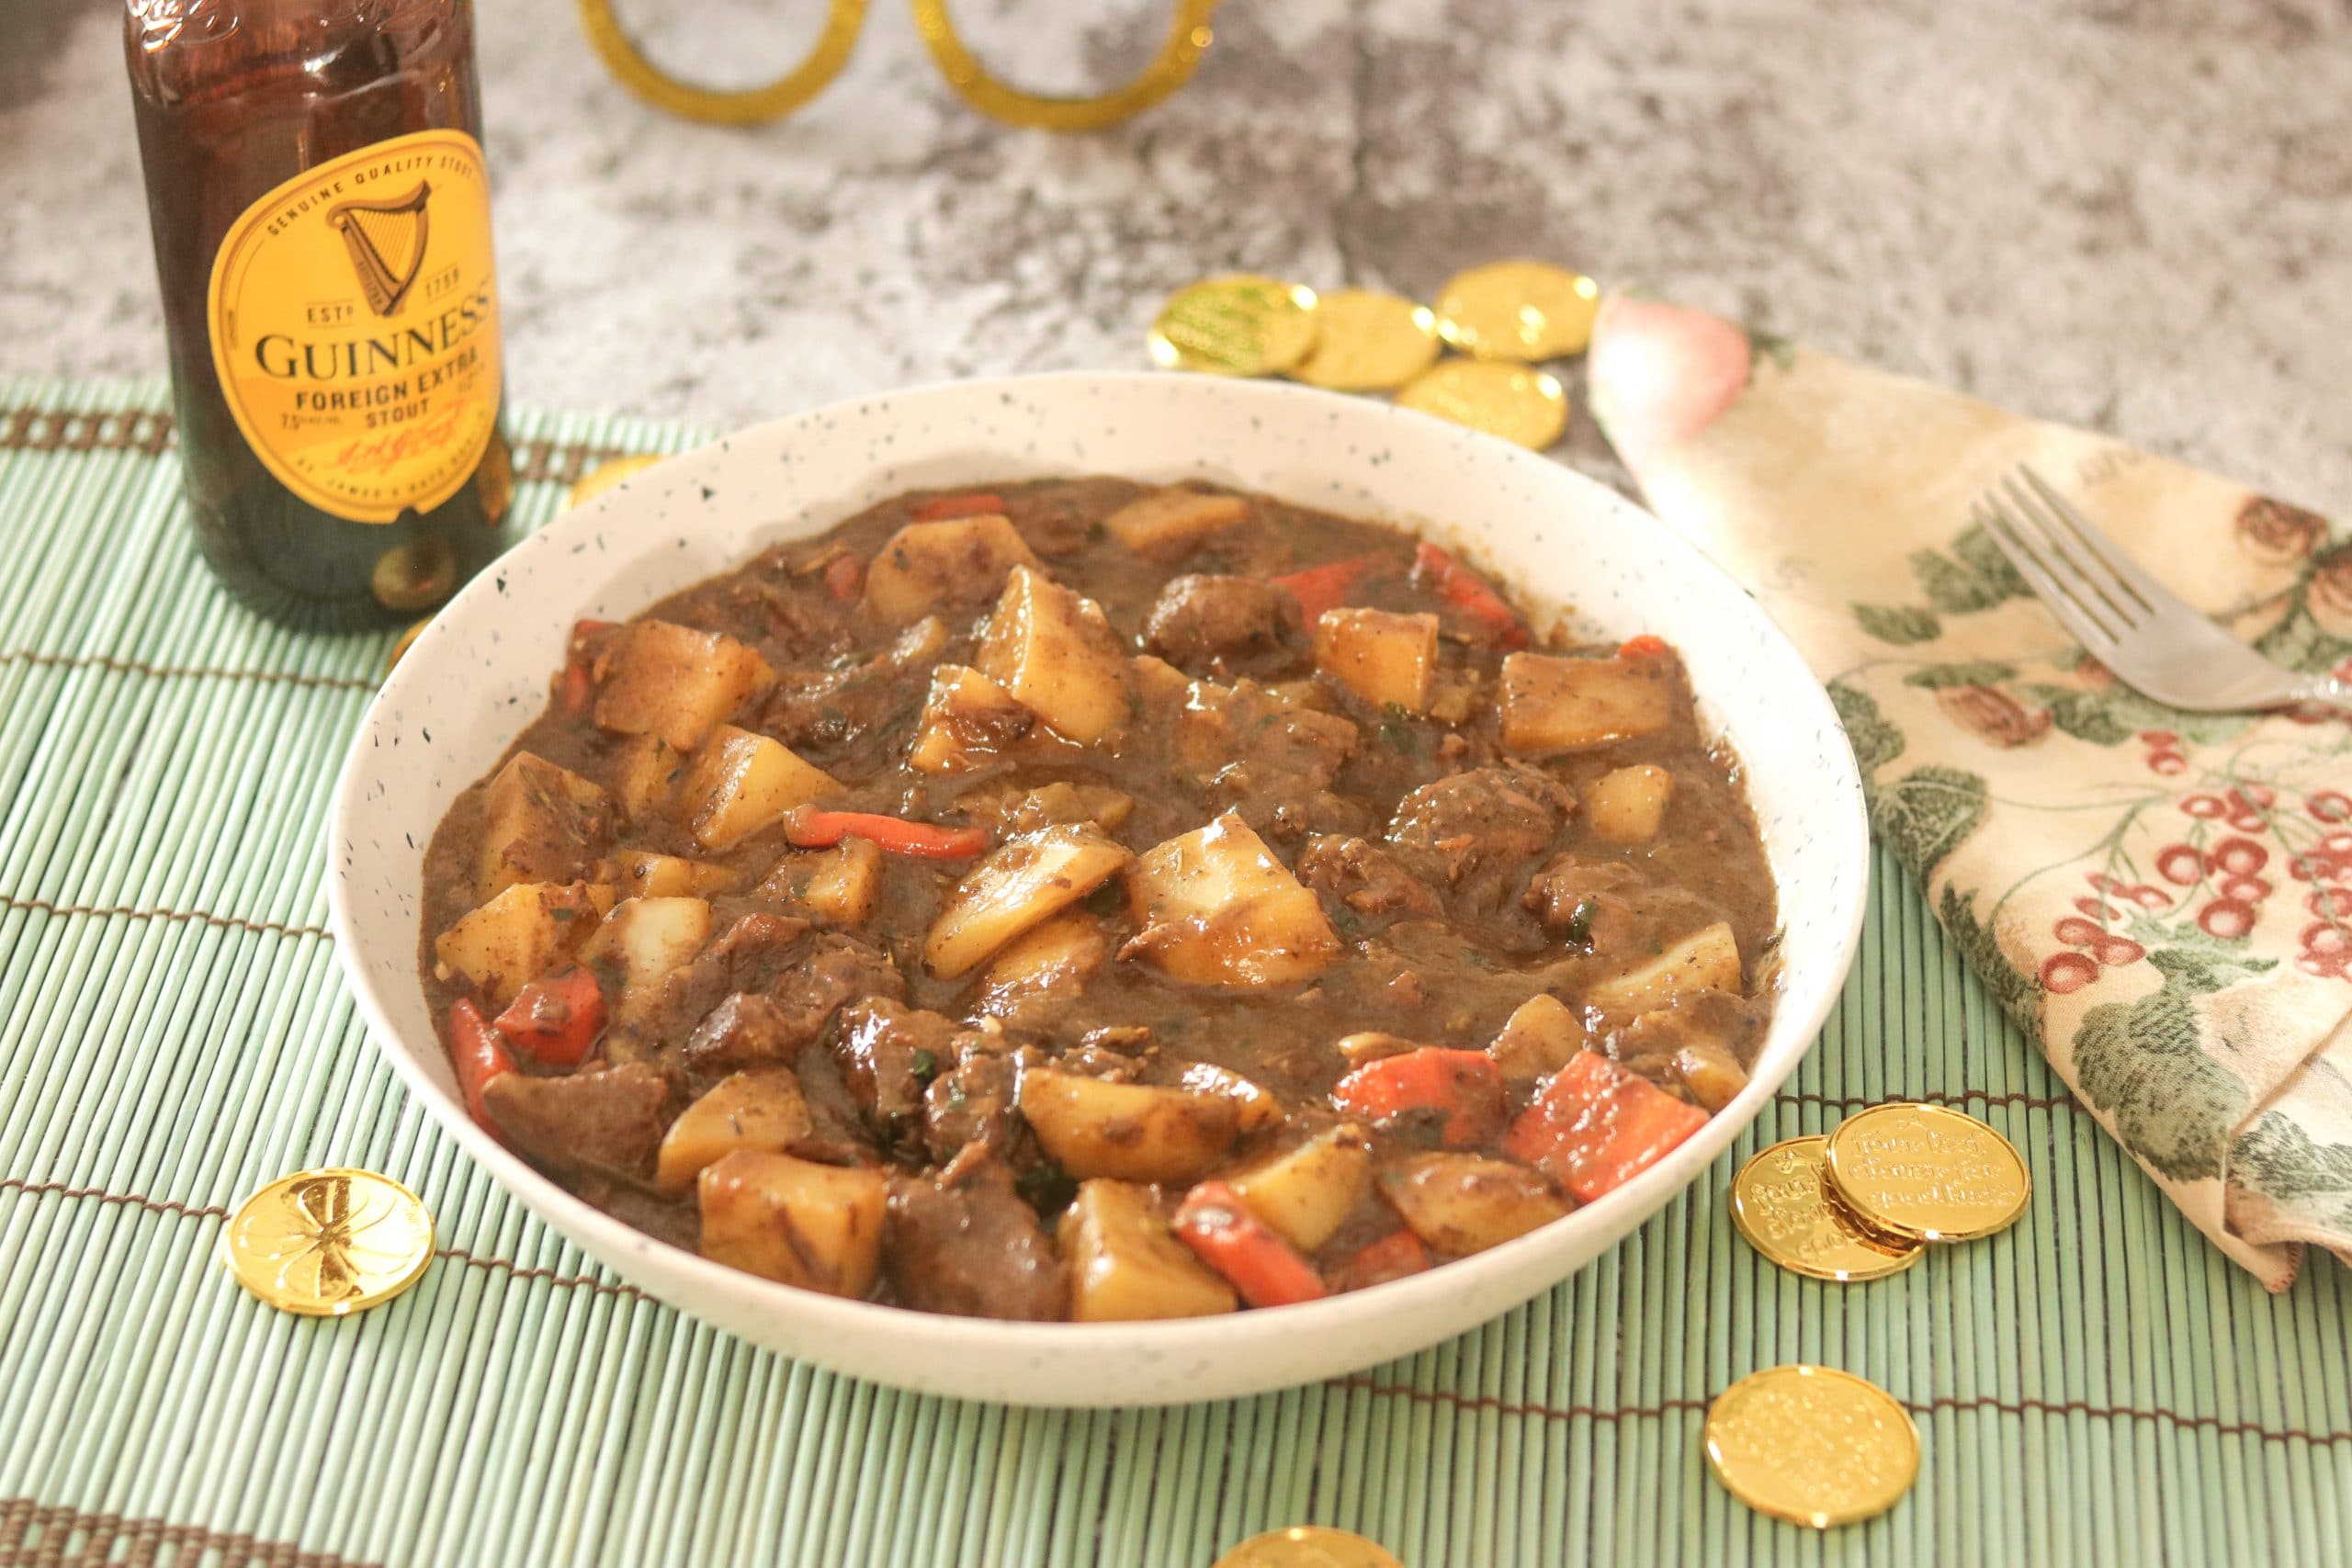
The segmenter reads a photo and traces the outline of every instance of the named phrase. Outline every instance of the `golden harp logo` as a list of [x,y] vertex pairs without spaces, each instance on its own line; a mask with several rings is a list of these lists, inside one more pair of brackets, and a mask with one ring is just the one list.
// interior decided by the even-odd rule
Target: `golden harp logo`
[[270,475],[305,503],[348,521],[382,524],[438,508],[472,480],[494,437],[503,380],[488,184],[479,145],[462,130],[435,128],[374,143],[306,169],[254,202],[230,228],[216,255],[207,304],[215,371],[241,434]]
[[422,179],[406,196],[388,201],[347,201],[328,209],[324,220],[340,233],[366,299],[378,317],[388,317],[399,310],[420,273],[427,239],[431,185]]

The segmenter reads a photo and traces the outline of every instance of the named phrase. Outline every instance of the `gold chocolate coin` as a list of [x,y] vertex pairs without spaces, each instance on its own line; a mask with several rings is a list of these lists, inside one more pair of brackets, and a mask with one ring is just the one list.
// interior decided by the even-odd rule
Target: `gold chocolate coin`
[[1404,1568],[1399,1559],[1366,1537],[1328,1527],[1295,1526],[1266,1532],[1240,1542],[1216,1562],[1212,1568]]
[[1846,1120],[1828,1137],[1824,1166],[1836,1194],[1864,1222],[1883,1231],[1928,1242],[1962,1241],[1989,1235],[2014,1223],[2027,1207],[2031,1181],[2021,1156],[1999,1133],[1972,1116],[1939,1106],[1897,1101],[1871,1108]]
[[387,673],[397,665],[413,645],[421,634],[431,622],[429,617],[411,626],[401,634],[388,654],[385,667]]
[[1768,1516],[1820,1529],[1872,1517],[1892,1506],[1914,1483],[1921,1460],[1918,1433],[1907,1412],[1888,1393],[1849,1373],[1818,1365],[1785,1365],[1756,1372],[1726,1387],[1709,1408],[1704,1428],[1705,1452],[1717,1479],[1741,1502]]
[[1375,290],[1350,288],[1321,296],[1316,310],[1317,333],[1311,353],[1289,374],[1305,384],[1342,391],[1386,390],[1402,386],[1433,364],[1441,351],[1433,311],[1396,295]]
[[1448,344],[1478,358],[1533,362],[1580,353],[1588,346],[1600,306],[1600,291],[1593,279],[1552,265],[1528,260],[1505,260],[1468,269],[1452,278],[1439,294],[1436,311],[1438,329]]
[[638,454],[610,459],[585,472],[571,484],[566,494],[565,510],[573,509],[612,490],[627,479],[664,461],[664,457],[657,454]]
[[1875,1232],[1845,1208],[1827,1187],[1824,1167],[1826,1137],[1816,1135],[1787,1140],[1760,1151],[1743,1166],[1731,1185],[1731,1211],[1737,1229],[1756,1250],[1782,1268],[1815,1279],[1849,1282],[1880,1279],[1913,1267],[1925,1249],[1919,1241]]
[[1290,370],[1306,357],[1317,338],[1317,295],[1304,287],[1257,275],[1231,275],[1200,281],[1180,290],[1167,301],[1148,336],[1152,361],[1163,367],[1244,377],[1261,376]]
[[1565,432],[1568,419],[1567,399],[1558,380],[1548,374],[1515,365],[1456,359],[1436,365],[1396,394],[1395,403],[1476,429],[1539,452],[1552,446]]
[[231,1218],[222,1237],[224,1262],[241,1284],[271,1307],[303,1315],[339,1316],[360,1311],[399,1295],[422,1275],[434,1255],[433,1224],[421,1201],[401,1184],[376,1173],[351,1168],[305,1170],[281,1178],[248,1197]]

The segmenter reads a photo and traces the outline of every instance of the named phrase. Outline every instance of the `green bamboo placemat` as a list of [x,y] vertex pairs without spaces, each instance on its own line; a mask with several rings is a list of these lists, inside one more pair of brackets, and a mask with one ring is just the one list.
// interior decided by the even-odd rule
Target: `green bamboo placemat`
[[[922,1398],[835,1378],[750,1348],[638,1294],[526,1216],[430,1126],[363,1038],[322,929],[322,849],[331,778],[379,672],[389,638],[310,641],[263,627],[213,591],[185,533],[164,402],[155,388],[0,384],[0,1562],[1145,1564],[1195,1568],[1257,1529],[1314,1519],[1366,1532],[1418,1568],[1597,1562],[2341,1563],[2352,1559],[2352,1287],[2328,1261],[2273,1299],[2207,1247],[2079,1111],[1962,968],[1903,874],[1883,859],[1860,964],[1817,1050],[1732,1155],[1631,1239],[1566,1286],[1457,1341],[1353,1378],[1229,1404],[1125,1412],[1021,1411]],[[1869,1287],[1834,1288],[1775,1270],[1735,1237],[1723,1196],[1737,1158],[1893,1097],[1948,1100],[1987,1117],[2026,1152],[2037,1196],[2020,1226]],[[1925,1438],[1919,1484],[1888,1517],[1821,1537],[1748,1514],[1706,1476],[1698,1438],[1706,1401],[1734,1376],[1799,1359],[1863,1373],[1909,1404]],[[327,1162],[385,1169],[422,1192],[440,1223],[441,1258],[408,1296],[347,1323],[294,1320],[245,1298],[215,1261],[224,1212],[267,1178]],[[514,418],[525,516],[549,516],[570,476],[605,451],[680,449],[687,433],[637,423],[525,414]]]

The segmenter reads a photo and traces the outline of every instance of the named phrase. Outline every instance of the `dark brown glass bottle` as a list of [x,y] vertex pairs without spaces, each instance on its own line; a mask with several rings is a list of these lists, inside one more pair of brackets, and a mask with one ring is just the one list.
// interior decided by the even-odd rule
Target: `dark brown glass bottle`
[[416,620],[503,548],[513,469],[500,425],[503,383],[469,0],[127,0],[126,43],[164,302],[187,490],[204,558],[238,596],[267,616],[311,630],[389,626]]

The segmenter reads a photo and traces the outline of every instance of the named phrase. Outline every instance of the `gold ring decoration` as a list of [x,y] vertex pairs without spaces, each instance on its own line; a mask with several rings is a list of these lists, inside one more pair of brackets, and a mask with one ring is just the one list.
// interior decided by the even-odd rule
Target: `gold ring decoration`
[[608,69],[629,90],[649,104],[685,118],[722,125],[757,124],[781,118],[802,107],[833,80],[849,58],[864,24],[867,0],[834,0],[821,36],[808,55],[792,72],[761,86],[738,90],[709,89],[682,82],[650,62],[628,37],[612,10],[611,0],[577,0],[582,28]]
[[1092,130],[1114,125],[1156,105],[1188,81],[1213,39],[1210,19],[1218,0],[1176,0],[1168,34],[1157,57],[1124,86],[1100,96],[1072,97],[1026,93],[998,81],[980,65],[956,34],[945,0],[910,0],[924,42],[951,88],[972,107],[1002,123],[1067,133]]

